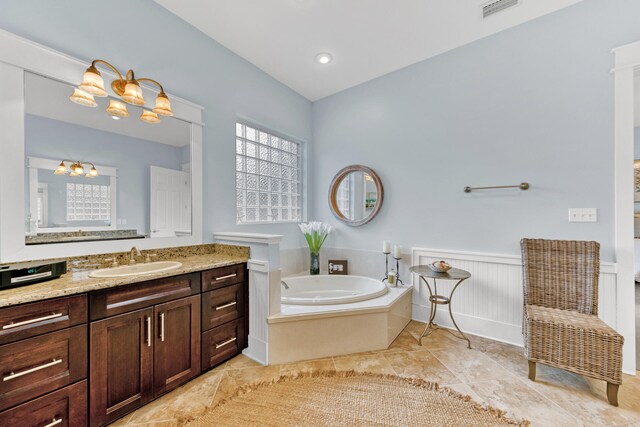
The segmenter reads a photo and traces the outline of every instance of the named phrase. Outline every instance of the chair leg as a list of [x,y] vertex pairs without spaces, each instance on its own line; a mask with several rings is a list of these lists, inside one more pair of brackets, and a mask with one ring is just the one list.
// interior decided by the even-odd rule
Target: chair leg
[[613,406],[618,406],[618,395],[619,385],[608,382],[607,383],[607,395],[609,403]]
[[528,378],[533,381],[535,381],[536,375],[536,362],[530,361],[528,361]]

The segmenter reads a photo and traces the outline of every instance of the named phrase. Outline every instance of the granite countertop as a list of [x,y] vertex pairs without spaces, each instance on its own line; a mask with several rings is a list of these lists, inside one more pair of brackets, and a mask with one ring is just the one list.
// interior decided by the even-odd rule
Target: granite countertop
[[96,268],[75,268],[72,263],[68,261],[68,272],[57,279],[25,286],[7,289],[0,291],[0,307],[4,307],[65,296],[79,294],[131,284],[160,278],[173,276],[247,262],[249,257],[248,250],[244,253],[240,251],[226,251],[222,250],[211,253],[172,257],[172,260],[181,262],[182,266],[175,270],[128,277],[110,278],[90,278],[89,273]]

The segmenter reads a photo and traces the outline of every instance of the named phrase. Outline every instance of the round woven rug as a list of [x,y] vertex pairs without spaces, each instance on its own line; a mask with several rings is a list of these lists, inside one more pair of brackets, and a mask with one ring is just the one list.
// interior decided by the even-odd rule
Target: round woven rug
[[437,384],[420,380],[403,378],[395,376],[362,373],[325,371],[295,376],[285,376],[271,382],[251,385],[239,389],[236,394],[197,418],[186,423],[190,427],[303,426],[491,426],[529,425],[526,421],[509,419],[501,410],[480,405],[469,398],[447,389],[439,388]]

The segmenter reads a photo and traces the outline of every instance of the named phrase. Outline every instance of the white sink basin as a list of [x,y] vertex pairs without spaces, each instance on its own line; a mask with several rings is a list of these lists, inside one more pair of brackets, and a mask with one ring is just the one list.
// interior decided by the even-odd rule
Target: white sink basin
[[125,277],[149,274],[174,270],[181,267],[183,263],[172,261],[160,261],[156,262],[132,265],[96,270],[90,273],[88,277],[97,278],[112,278]]

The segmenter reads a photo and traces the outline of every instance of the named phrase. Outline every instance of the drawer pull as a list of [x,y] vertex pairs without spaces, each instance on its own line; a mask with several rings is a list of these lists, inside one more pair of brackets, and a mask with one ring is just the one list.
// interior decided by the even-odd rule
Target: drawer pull
[[216,311],[221,310],[226,308],[231,307],[237,304],[237,303],[238,302],[234,301],[223,305],[217,306],[215,308]]
[[237,275],[237,273],[232,273],[234,274],[231,274],[219,277],[216,277],[215,280],[216,281],[232,278],[236,277]]
[[146,338],[147,346],[150,347],[151,345],[151,318],[149,317],[145,317],[145,320],[147,328],[147,334]]
[[2,381],[8,381],[31,373],[39,371],[58,364],[62,363],[62,359],[54,359],[50,362],[30,369],[15,373],[11,371],[10,375],[4,377]]
[[62,423],[62,418],[57,418],[59,419],[53,418],[51,423],[49,423],[42,427],[52,427]]
[[160,313],[160,337],[162,342],[166,341],[165,340],[165,313]]
[[3,326],[2,329],[5,330],[14,328],[35,323],[60,317],[64,314],[61,313],[53,313],[50,315],[23,321],[14,323],[12,322],[8,324]]
[[215,345],[215,349],[218,349],[227,345],[235,341],[236,341],[237,338],[235,337],[233,337],[221,343]]

